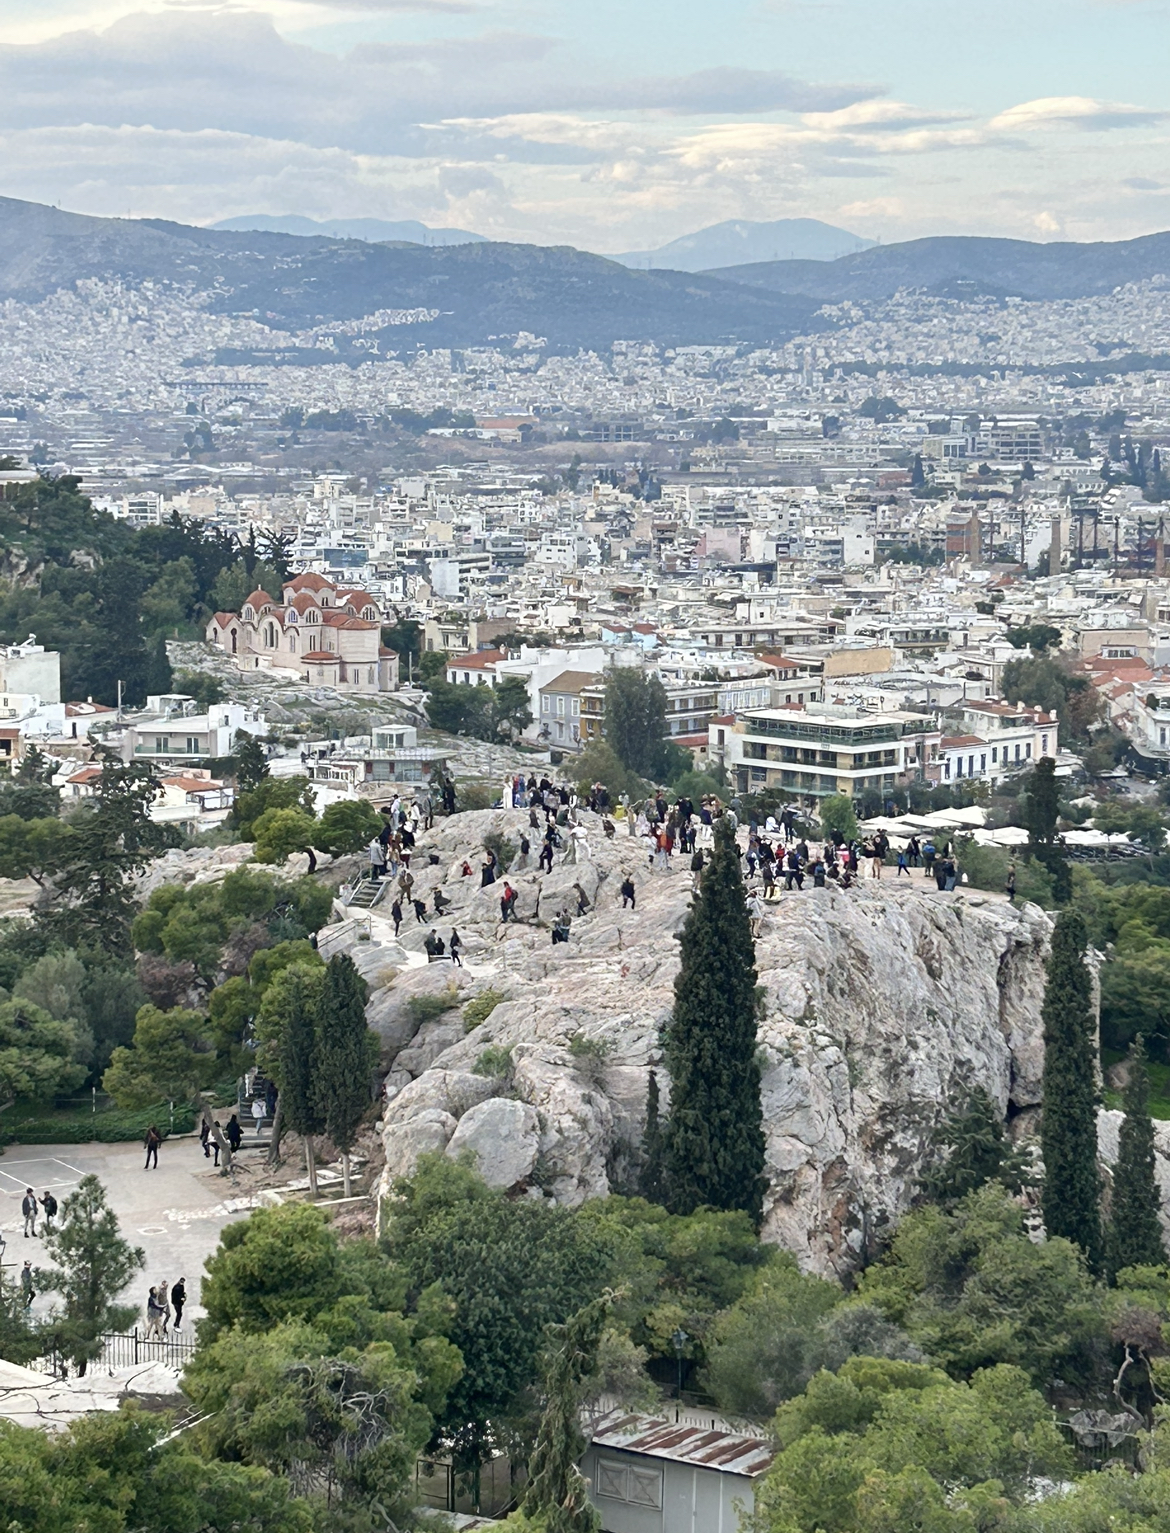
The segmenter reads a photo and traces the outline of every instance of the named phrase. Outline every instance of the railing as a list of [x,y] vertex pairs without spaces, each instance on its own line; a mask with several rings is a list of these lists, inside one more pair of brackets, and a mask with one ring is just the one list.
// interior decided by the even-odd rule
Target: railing
[[360,941],[360,933],[364,932],[367,939],[371,936],[371,921],[367,914],[346,921],[331,929],[323,936],[318,936],[318,952],[320,957],[326,961],[334,952],[338,951],[343,943],[351,937],[357,937]]
[[[129,1333],[102,1333],[102,1349],[90,1367],[97,1363],[111,1369],[161,1362],[169,1367],[184,1368],[194,1356],[198,1346],[194,1336],[180,1336],[171,1331],[163,1339],[147,1338],[145,1331],[136,1327]],[[65,1377],[69,1371],[67,1362],[55,1346],[34,1364],[59,1377]]]

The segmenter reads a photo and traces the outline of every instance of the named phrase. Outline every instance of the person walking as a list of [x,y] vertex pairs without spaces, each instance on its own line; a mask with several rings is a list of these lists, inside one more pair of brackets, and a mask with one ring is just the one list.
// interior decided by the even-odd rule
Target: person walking
[[1006,878],[1005,889],[1009,903],[1013,904],[1016,896],[1016,872],[1015,863],[1010,863],[1008,869]]
[[36,1222],[39,1209],[39,1205],[32,1188],[28,1187],[22,1200],[21,1209],[24,1219],[24,1235],[27,1239],[30,1235],[35,1238],[37,1233]]
[[161,1143],[161,1135],[157,1127],[152,1124],[147,1131],[144,1142],[146,1153],[146,1159],[144,1169],[150,1169],[153,1158],[154,1169],[157,1169],[158,1161],[158,1150]]
[[758,939],[762,933],[762,925],[764,910],[757,891],[753,889],[749,894],[747,901],[747,909],[749,914],[751,935],[753,939]]
[[48,1235],[52,1230],[52,1222],[57,1212],[58,1206],[57,1201],[49,1190],[45,1190],[41,1200],[41,1205],[44,1216],[44,1232]]
[[20,1285],[23,1302],[23,1306],[26,1310],[30,1308],[36,1295],[33,1288],[33,1273],[31,1261],[26,1260],[20,1275]]
[[222,1131],[219,1120],[215,1120],[214,1128],[210,1136],[210,1141],[213,1154],[213,1166],[217,1168],[219,1164],[220,1146],[220,1140],[214,1130],[218,1130]]
[[908,848],[909,862],[912,867],[918,867],[921,862],[921,845],[916,834],[910,837]]
[[181,1329],[182,1316],[186,1301],[185,1277],[180,1276],[170,1291],[170,1298],[174,1316],[173,1329],[177,1331]]
[[896,876],[900,877],[904,872],[909,878],[910,874],[910,868],[905,850],[900,850],[898,854],[897,865],[897,872]]
[[396,898],[391,907],[390,913],[394,926],[394,934],[397,939],[399,932],[403,917],[401,898]]
[[147,1321],[145,1336],[146,1341],[156,1340],[161,1342],[164,1338],[162,1326],[165,1315],[165,1305],[160,1302],[156,1287],[151,1287],[149,1291],[146,1309]]
[[205,1158],[211,1158],[210,1140],[211,1136],[210,1121],[205,1117],[201,1119],[200,1132],[200,1140]]
[[509,882],[505,879],[500,900],[501,920],[505,925],[510,919],[515,923],[514,907],[518,897],[517,893],[511,886]]
[[628,874],[621,884],[620,891],[622,898],[622,906],[623,910],[627,908],[636,909],[636,890],[632,877]]
[[266,1114],[266,1109],[264,1099],[256,1095],[251,1102],[251,1111],[257,1138],[259,1139]]
[[412,903],[416,919],[416,924],[426,924],[429,918],[425,900],[418,898],[413,898]]
[[933,875],[937,852],[932,840],[929,836],[922,848],[922,855],[924,870],[924,877],[929,878]]
[[462,961],[459,955],[460,950],[462,946],[462,941],[456,929],[452,928],[448,945],[448,949],[452,962],[457,966],[462,967]]
[[226,1136],[233,1155],[239,1150],[243,1135],[237,1115],[234,1111],[229,1120],[226,1130]]

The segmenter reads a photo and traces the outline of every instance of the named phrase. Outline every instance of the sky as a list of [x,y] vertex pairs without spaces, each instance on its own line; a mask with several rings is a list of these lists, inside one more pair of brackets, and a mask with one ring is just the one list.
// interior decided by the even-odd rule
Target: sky
[[1002,235],[1035,240],[1127,238],[1170,228],[1170,0],[617,0],[0,0],[0,193],[91,214],[166,218],[201,224],[244,214],[412,218],[504,239],[568,244],[605,253],[652,248],[721,220],[813,217],[885,242],[936,234]]

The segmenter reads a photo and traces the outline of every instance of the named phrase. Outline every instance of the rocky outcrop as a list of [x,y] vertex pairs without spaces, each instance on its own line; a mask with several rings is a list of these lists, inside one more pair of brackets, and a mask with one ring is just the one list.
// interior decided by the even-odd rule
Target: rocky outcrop
[[[369,1015],[383,1042],[387,1081],[384,1193],[429,1149],[471,1153],[494,1185],[533,1191],[569,1204],[634,1185],[649,1066],[660,1060],[659,1028],[669,1015],[691,880],[679,865],[670,874],[650,873],[642,846],[622,833],[607,843],[598,818],[585,814],[591,857],[543,875],[529,868],[510,872],[523,921],[499,926],[499,887],[479,888],[482,836],[495,829],[517,844],[528,817],[518,810],[457,815],[423,838],[414,862],[415,890],[430,901],[437,885],[451,904],[438,929],[446,940],[454,923],[464,941],[465,969],[423,964],[426,926],[403,926],[399,942],[408,964],[371,997]],[[927,1138],[956,1087],[982,1085],[1008,1115],[1039,1102],[1041,1062],[1040,1006],[1050,924],[1043,912],[968,893],[947,896],[923,879],[785,894],[768,911],[756,955],[764,1002],[760,1033],[768,1178],[764,1232],[817,1272],[844,1272],[856,1263],[909,1201]],[[506,998],[469,1034],[461,1016],[465,998],[490,988]],[[574,916],[569,944],[551,946],[548,921],[564,905],[574,914],[582,894],[588,913]],[[426,1020],[409,1001],[420,995],[451,996],[447,1010]],[[622,910],[618,885],[628,871],[638,886],[637,910]],[[471,879],[459,873],[465,855],[476,871]],[[375,915],[373,940],[390,937]]]

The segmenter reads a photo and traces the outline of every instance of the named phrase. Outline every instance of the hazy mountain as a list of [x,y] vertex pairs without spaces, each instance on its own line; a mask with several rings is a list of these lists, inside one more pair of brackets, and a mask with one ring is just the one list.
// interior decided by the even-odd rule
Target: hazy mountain
[[433,246],[441,246],[483,242],[485,237],[473,232],[451,228],[431,228],[415,220],[390,221],[371,218],[339,219],[320,221],[296,215],[276,217],[264,215],[247,215],[220,221],[210,226],[214,229],[235,232],[251,231],[335,239],[355,239],[370,242],[407,242]]
[[610,258],[625,265],[638,268],[651,267],[696,272],[732,265],[795,259],[823,262],[870,248],[875,243],[815,219],[799,218],[760,222],[736,220],[719,223],[673,241],[654,250],[630,252]]
[[938,237],[876,247],[826,263],[809,260],[787,260],[722,267],[706,274],[778,292],[806,295],[820,301],[883,299],[903,288],[916,288],[953,297],[973,296],[978,293],[1039,299],[1069,299],[1107,292],[1119,285],[1170,274],[1170,232],[1124,241],[1080,244],[1069,242],[1035,243],[1016,240],[970,237]]
[[[636,272],[598,256],[570,249],[486,242],[431,248],[413,244],[376,244],[283,234],[202,229],[159,220],[94,218],[0,197],[0,296],[34,300],[86,277],[175,282],[203,291],[213,312],[262,314],[272,329],[294,331],[319,322],[357,318],[381,310],[433,309],[440,312],[433,322],[384,328],[384,349],[423,345],[464,347],[509,340],[522,330],[547,338],[553,348],[607,347],[616,339],[644,339],[666,344],[745,341],[765,344],[817,326],[814,301],[676,272]],[[351,342],[339,336],[339,353],[347,357]],[[301,351],[296,360],[310,362],[315,354]]]

